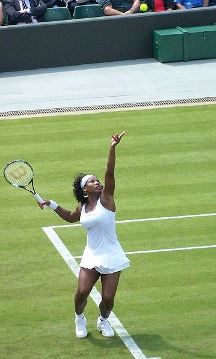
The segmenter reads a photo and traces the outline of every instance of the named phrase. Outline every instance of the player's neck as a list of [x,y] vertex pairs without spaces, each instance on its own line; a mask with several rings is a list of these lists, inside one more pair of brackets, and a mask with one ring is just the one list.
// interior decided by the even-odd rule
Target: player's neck
[[100,197],[100,195],[96,194],[97,195],[93,194],[91,195],[89,195],[88,198],[87,206],[90,210],[91,209],[95,208],[96,205],[98,200]]

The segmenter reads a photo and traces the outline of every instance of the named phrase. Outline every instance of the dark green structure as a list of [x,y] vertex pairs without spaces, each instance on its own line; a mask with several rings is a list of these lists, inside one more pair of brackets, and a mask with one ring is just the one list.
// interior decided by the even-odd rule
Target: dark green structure
[[184,60],[184,50],[183,52],[184,44],[183,33],[177,28],[173,29],[153,30],[153,57],[159,61],[161,62],[165,62],[182,61]]
[[47,22],[54,21],[71,20],[71,16],[69,11],[68,8],[62,7],[55,7],[53,8],[48,8],[44,16],[44,21]]
[[103,11],[100,5],[94,4],[90,4],[92,5],[84,5],[76,6],[74,10],[73,18],[76,19],[88,18],[101,17],[103,16]]
[[206,26],[198,26],[182,28],[183,27],[177,27],[173,29],[153,30],[153,54],[154,58],[161,62],[185,61],[212,58],[216,58],[216,25],[208,25]]
[[216,58],[216,24],[211,26],[202,26],[192,27],[180,29],[183,33],[184,37],[184,61],[200,59]]
[[37,24],[0,27],[0,72],[67,66],[84,64],[147,58],[153,58],[152,34],[155,29],[160,29],[175,28],[179,26],[184,28],[195,26],[210,25],[216,23],[216,7],[210,8],[202,8],[183,11],[179,11],[155,13],[147,13],[125,16],[101,17],[91,18],[85,19],[48,22]]

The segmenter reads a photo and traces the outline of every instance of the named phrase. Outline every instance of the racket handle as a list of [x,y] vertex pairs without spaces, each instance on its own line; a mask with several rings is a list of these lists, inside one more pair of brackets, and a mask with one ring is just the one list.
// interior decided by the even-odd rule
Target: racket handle
[[41,204],[41,203],[45,202],[44,201],[40,196],[38,193],[34,193],[36,194],[33,194],[33,196],[37,202]]

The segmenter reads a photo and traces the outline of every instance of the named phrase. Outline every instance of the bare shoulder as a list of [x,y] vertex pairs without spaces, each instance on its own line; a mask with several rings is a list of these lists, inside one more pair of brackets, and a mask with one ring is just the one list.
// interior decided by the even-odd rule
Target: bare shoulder
[[114,198],[112,195],[107,192],[103,190],[101,194],[100,201],[103,207],[109,210],[114,212],[116,210]]

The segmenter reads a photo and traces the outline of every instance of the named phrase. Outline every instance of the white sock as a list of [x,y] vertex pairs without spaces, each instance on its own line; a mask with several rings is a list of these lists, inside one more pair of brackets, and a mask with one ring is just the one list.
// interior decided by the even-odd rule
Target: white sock
[[75,313],[75,318],[78,319],[83,319],[84,318],[84,314],[83,313],[79,314]]

